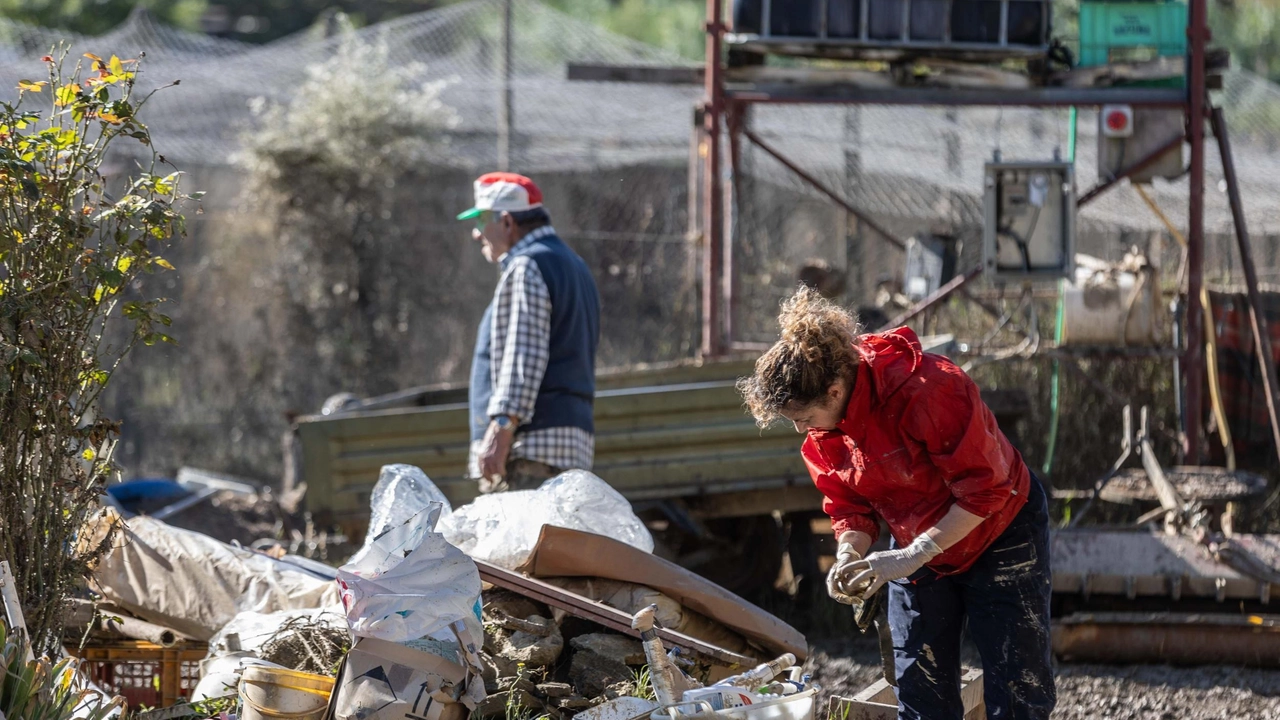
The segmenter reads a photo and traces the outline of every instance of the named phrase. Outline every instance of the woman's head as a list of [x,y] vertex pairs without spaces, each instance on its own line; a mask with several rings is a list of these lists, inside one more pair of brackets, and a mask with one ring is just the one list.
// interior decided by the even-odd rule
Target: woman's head
[[783,303],[779,319],[781,338],[756,362],[754,375],[740,380],[737,386],[749,410],[762,428],[779,419],[789,419],[799,431],[833,428],[843,417],[858,360],[855,344],[861,330],[854,314],[821,297],[817,291],[803,285]]

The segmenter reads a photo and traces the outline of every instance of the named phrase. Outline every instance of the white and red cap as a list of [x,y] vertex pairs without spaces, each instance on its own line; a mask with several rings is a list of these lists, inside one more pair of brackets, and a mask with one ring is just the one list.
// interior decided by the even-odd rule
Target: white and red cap
[[522,212],[542,207],[542,193],[532,180],[522,175],[506,172],[493,172],[481,176],[474,182],[475,206],[457,216],[458,221],[473,219],[485,212]]

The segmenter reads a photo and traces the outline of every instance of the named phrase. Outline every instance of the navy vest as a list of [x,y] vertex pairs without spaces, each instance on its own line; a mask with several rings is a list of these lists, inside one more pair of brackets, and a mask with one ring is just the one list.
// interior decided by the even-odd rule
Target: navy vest
[[[555,427],[576,427],[594,433],[592,408],[595,388],[595,356],[599,335],[599,298],[595,282],[585,262],[556,235],[547,234],[511,251],[506,261],[527,255],[537,264],[550,295],[552,306],[548,365],[539,389],[532,418],[523,418],[517,433]],[[491,301],[485,312],[478,331],[473,359],[469,392],[472,440],[482,439],[490,420],[487,413],[493,389],[491,375],[491,327],[495,301]]]

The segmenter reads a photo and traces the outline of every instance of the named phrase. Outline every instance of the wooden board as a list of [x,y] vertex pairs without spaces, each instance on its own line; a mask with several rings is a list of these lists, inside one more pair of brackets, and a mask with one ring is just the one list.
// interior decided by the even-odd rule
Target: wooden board
[[[881,679],[851,698],[832,696],[829,702],[828,718],[843,720],[896,720],[898,708],[895,690],[886,680]],[[983,693],[982,670],[969,667],[963,671],[961,679],[961,695],[964,708],[964,720],[987,720]]]

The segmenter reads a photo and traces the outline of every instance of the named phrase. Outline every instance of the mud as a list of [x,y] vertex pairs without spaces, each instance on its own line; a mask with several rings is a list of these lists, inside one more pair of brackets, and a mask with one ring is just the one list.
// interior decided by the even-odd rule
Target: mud
[[[1052,720],[1280,720],[1280,671],[1256,670],[1217,666],[1190,668],[1145,665],[1120,667],[1096,665],[1059,664],[1056,671],[1058,704]],[[819,643],[806,666],[823,689],[819,718],[824,719],[827,697],[833,694],[851,696],[880,678],[879,658],[874,641],[869,638],[859,638],[853,641]],[[966,664],[979,665],[976,654],[970,647],[963,656]]]

